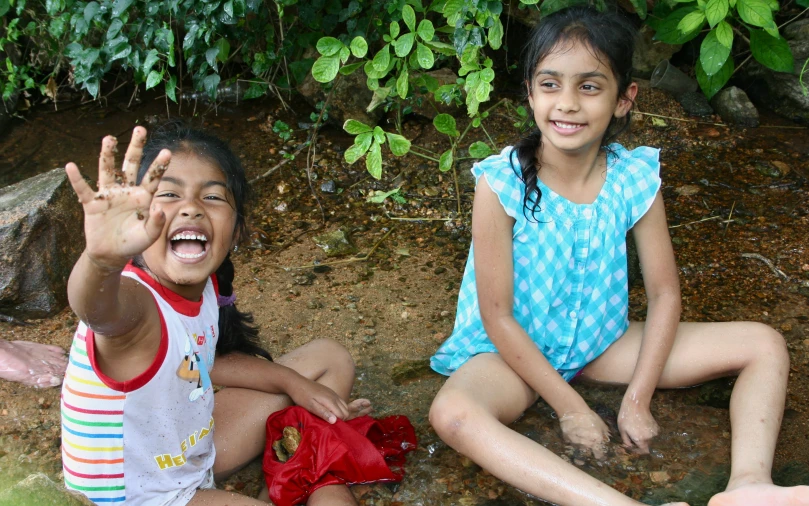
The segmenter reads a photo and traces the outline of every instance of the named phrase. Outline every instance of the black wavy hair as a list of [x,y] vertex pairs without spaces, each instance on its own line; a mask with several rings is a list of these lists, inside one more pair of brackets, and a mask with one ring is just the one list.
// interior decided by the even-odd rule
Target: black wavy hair
[[[616,12],[600,12],[593,8],[580,6],[563,9],[546,17],[533,29],[523,50],[522,56],[526,93],[530,95],[535,72],[539,63],[550,54],[559,49],[561,44],[581,43],[589,49],[599,61],[608,65],[617,80],[619,97],[625,94],[632,81],[632,56],[634,52],[637,30],[625,17]],[[526,188],[523,205],[526,218],[529,210],[534,220],[542,195],[537,183],[543,134],[536,128],[517,143],[512,155],[516,154],[521,171],[518,175],[525,184]],[[601,142],[602,150],[630,125],[630,112],[622,118],[613,117]]]
[[[137,177],[138,185],[162,149],[168,149],[174,154],[192,154],[203,158],[219,167],[225,175],[227,188],[233,196],[233,206],[237,214],[236,227],[240,238],[246,237],[245,207],[251,193],[242,164],[226,142],[204,131],[193,129],[181,120],[174,120],[163,124],[152,132],[143,150],[143,154]],[[236,351],[251,355],[257,355],[272,361],[271,355],[259,345],[258,331],[251,313],[238,311],[235,304],[219,307],[219,337],[215,351],[221,355]],[[233,294],[234,267],[229,253],[223,262],[216,270],[219,292],[221,296],[229,296]],[[140,267],[149,267],[144,265],[141,257],[136,257],[133,262]]]

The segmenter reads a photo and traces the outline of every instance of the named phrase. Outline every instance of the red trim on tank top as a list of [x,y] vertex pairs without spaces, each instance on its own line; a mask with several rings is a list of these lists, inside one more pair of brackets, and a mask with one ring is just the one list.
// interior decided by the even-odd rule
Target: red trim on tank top
[[[146,272],[142,269],[135,266],[130,262],[123,271],[135,273],[139,280],[153,289],[177,312],[185,316],[191,317],[195,317],[199,315],[204,298],[204,294],[200,296],[200,301],[191,301],[162,285]],[[214,285],[214,290],[218,295],[218,283],[214,273],[210,277]]]
[[131,380],[121,381],[114,380],[105,375],[101,370],[97,362],[95,353],[94,332],[88,328],[85,338],[87,355],[94,372],[103,383],[108,387],[114,390],[126,393],[134,391],[144,386],[156,375],[163,363],[166,357],[168,348],[168,333],[165,321],[161,310],[159,304],[155,301],[160,320],[161,334],[159,346],[156,354],[150,366],[142,373]]

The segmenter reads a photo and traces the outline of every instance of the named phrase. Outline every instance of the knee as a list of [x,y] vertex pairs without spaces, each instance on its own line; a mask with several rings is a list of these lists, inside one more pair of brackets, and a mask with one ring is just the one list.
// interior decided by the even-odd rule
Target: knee
[[441,390],[438,394],[431,405],[429,413],[429,422],[441,439],[450,444],[462,437],[463,433],[468,425],[472,408],[472,402],[461,393],[456,391],[445,391]]
[[318,354],[323,357],[326,361],[328,369],[333,370],[341,375],[345,375],[349,376],[353,379],[355,372],[355,363],[349,351],[341,344],[331,339],[325,338],[321,338],[311,342],[310,345],[317,350]]
[[778,367],[788,371],[790,359],[786,343],[782,335],[774,329],[764,324],[754,323],[755,339],[751,352],[754,360],[759,361],[765,361],[772,367]]

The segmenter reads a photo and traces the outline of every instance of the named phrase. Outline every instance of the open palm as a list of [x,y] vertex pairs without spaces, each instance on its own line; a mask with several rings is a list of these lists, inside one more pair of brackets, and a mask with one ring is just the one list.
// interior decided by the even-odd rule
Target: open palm
[[82,177],[77,166],[71,162],[66,165],[67,175],[84,209],[85,221],[86,252],[93,261],[107,268],[120,269],[133,257],[141,253],[157,240],[166,218],[159,208],[151,204],[161,178],[171,160],[171,152],[165,149],[160,152],[146,173],[140,185],[135,184],[146,138],[146,129],[136,126],[125,156],[122,170],[115,169],[115,154],[117,150],[117,139],[109,135],[103,139],[99,161],[98,192],[94,191]]

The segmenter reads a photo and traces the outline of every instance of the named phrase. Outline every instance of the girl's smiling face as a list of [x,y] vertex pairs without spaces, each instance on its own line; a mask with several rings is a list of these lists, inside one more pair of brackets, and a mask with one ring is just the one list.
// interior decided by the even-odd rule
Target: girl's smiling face
[[612,119],[625,116],[629,111],[637,91],[637,84],[631,83],[625,93],[619,97],[618,83],[611,68],[594,55],[592,50],[583,44],[575,41],[562,43],[538,63],[532,81],[529,85],[529,103],[533,111],[535,121],[542,134],[543,149],[549,149],[570,154],[586,154],[598,149]]
[[166,216],[166,222],[160,236],[142,255],[145,265],[162,285],[191,300],[198,300],[208,278],[221,265],[237,238],[235,233],[237,217],[233,196],[227,187],[225,175],[217,165],[204,158],[188,153],[179,152],[173,155],[167,170],[163,176],[153,199],[152,205],[162,209]]

